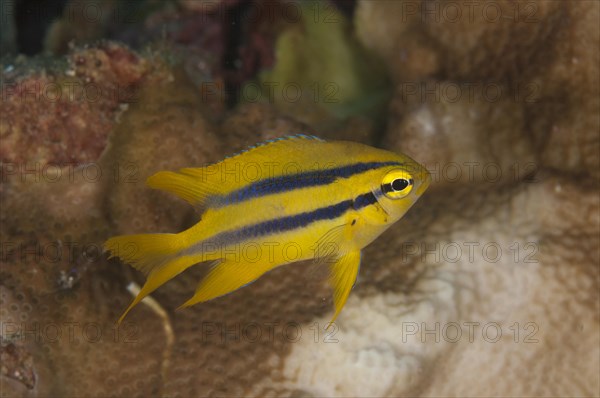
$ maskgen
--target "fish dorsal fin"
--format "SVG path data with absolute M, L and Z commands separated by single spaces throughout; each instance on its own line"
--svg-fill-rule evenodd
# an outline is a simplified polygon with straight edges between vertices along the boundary
M 199 210 L 203 208 L 207 198 L 213 195 L 218 195 L 224 188 L 207 181 L 199 180 L 196 176 L 192 176 L 185 172 L 182 168 L 179 172 L 163 171 L 154 174 L 146 180 L 146 184 L 153 189 L 157 189 L 172 193 L 191 204 Z
M 307 144 L 321 144 L 327 142 L 317 137 L 300 134 L 270 140 L 257 144 L 229 157 L 218 163 L 198 168 L 183 168 L 176 172 L 166 171 L 158 172 L 147 179 L 147 186 L 169 192 L 174 194 L 200 209 L 206 204 L 208 198 L 212 196 L 225 195 L 229 192 L 264 178 L 277 176 L 303 166 L 312 159 L 315 153 L 309 150 L 303 150 Z
M 326 141 L 316 136 L 301 134 L 296 134 L 287 136 L 270 139 L 256 144 L 248 147 L 241 151 L 232 155 L 226 157 L 225 160 L 232 159 L 242 156 L 256 150 L 261 150 L 268 146 L 272 146 L 283 149 L 288 146 L 292 145 L 301 140 L 311 140 L 323 142 Z

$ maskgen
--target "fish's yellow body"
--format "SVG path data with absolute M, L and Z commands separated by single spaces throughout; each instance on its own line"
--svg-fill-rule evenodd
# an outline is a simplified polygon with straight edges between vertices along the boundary
M 208 167 L 182 169 L 177 172 L 160 171 L 146 180 L 150 187 L 171 192 L 198 208 L 202 219 L 188 230 L 175 234 L 147 234 L 112 237 L 105 244 L 105 249 L 147 275 L 146 283 L 119 321 L 148 294 L 192 265 L 207 262 L 213 268 L 199 284 L 195 293 L 183 306 L 188 306 L 209 300 L 231 292 L 253 281 L 274 268 L 284 264 L 310 259 L 326 262 L 330 268 L 329 280 L 334 290 L 335 313 L 331 321 L 335 320 L 345 303 L 358 274 L 361 249 L 370 243 L 405 213 L 429 185 L 430 177 L 425 168 L 406 156 L 352 142 L 326 141 L 313 137 L 300 135 L 269 141 Z

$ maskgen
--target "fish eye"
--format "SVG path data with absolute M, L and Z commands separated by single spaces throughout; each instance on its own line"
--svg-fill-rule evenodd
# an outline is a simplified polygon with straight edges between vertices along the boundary
M 382 192 L 386 195 L 385 196 L 391 199 L 399 199 L 404 197 L 408 195 L 411 191 L 414 185 L 414 180 L 411 174 L 405 171 L 400 170 L 396 170 L 387 174 L 384 178 L 381 185 Z

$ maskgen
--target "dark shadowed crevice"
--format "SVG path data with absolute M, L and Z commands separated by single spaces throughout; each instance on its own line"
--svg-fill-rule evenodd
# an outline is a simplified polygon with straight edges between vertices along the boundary
M 243 18 L 251 5 L 250 2 L 240 2 L 239 4 L 227 10 L 226 14 L 225 39 L 226 43 L 225 50 L 222 61 L 222 65 L 226 76 L 237 76 L 241 65 L 240 52 L 240 48 L 243 44 L 244 37 L 243 32 Z M 227 97 L 227 104 L 229 108 L 235 106 L 237 100 L 240 87 L 240 82 L 235 79 L 225 79 L 225 92 L 230 94 Z
M 54 20 L 62 15 L 67 0 L 52 0 L 48 1 L 40 0 L 17 0 L 15 6 L 16 39 L 18 52 L 28 55 L 33 55 L 39 53 L 43 50 L 44 39 L 48 28 Z

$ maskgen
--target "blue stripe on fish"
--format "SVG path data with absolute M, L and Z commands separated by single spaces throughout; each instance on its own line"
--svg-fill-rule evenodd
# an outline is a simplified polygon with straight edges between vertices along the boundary
M 239 242 L 258 237 L 280 233 L 304 227 L 312 223 L 323 220 L 330 220 L 339 217 L 352 207 L 353 200 L 346 200 L 336 204 L 320 208 L 312 211 L 274 219 L 241 228 L 236 230 L 224 232 L 215 236 L 211 239 L 211 243 L 216 244 L 230 244 Z
M 392 166 L 395 165 L 400 166 L 403 164 L 396 162 L 368 162 L 364 163 L 358 163 L 329 169 L 313 171 L 290 175 L 285 175 L 258 181 L 223 196 L 212 196 L 208 201 L 209 206 L 218 208 L 237 203 L 254 198 L 303 188 L 312 187 L 330 184 L 339 178 L 348 178 L 355 175 L 382 167 Z
M 359 196 L 354 200 L 353 204 L 353 208 L 356 210 L 363 208 L 376 203 L 377 202 L 377 198 L 376 197 L 372 192 L 368 192 Z
M 305 227 L 314 222 L 325 220 L 331 220 L 339 217 L 351 209 L 357 210 L 373 204 L 377 203 L 377 199 L 373 193 L 370 192 L 357 196 L 354 200 L 346 200 L 330 206 L 320 208 L 312 211 L 300 213 L 295 215 L 278 218 L 247 226 L 218 234 L 211 238 L 207 241 L 201 242 L 187 249 L 184 253 L 193 253 L 206 247 L 236 244 L 246 240 L 285 232 Z

